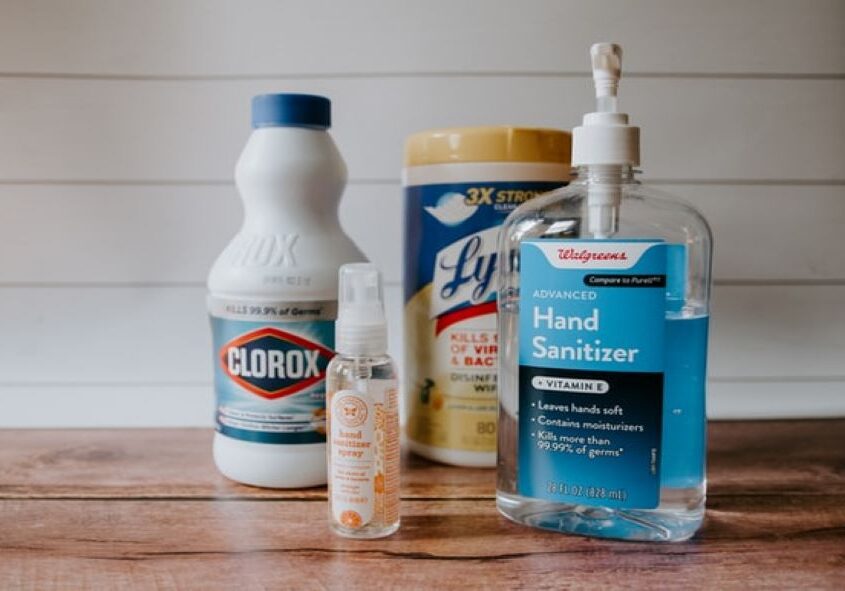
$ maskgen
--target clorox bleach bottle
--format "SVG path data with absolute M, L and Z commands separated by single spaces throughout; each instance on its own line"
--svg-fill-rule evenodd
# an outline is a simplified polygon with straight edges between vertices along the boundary
M 252 99 L 252 133 L 236 165 L 236 183 L 244 203 L 245 216 L 242 228 L 213 265 L 208 281 L 217 407 L 214 458 L 219 471 L 231 479 L 255 486 L 289 488 L 326 484 L 325 389 L 326 366 L 334 355 L 334 324 L 337 313 L 338 269 L 343 263 L 365 261 L 365 257 L 341 229 L 336 209 L 347 178 L 346 167 L 329 133 L 331 101 L 324 97 L 300 94 L 268 94 Z

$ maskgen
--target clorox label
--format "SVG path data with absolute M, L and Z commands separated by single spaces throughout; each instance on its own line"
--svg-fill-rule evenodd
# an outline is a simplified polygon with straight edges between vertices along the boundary
M 325 442 L 325 385 L 326 369 L 333 355 L 336 302 L 251 304 L 214 298 L 209 301 L 215 352 L 215 388 L 217 396 L 216 424 L 218 432 L 233 438 L 249 441 L 285 444 Z
M 224 371 L 233 381 L 255 395 L 271 400 L 292 395 L 325 379 L 325 369 L 334 353 L 320 344 L 303 338 L 293 333 L 271 327 L 264 327 L 241 336 L 226 344 L 221 350 L 220 361 Z

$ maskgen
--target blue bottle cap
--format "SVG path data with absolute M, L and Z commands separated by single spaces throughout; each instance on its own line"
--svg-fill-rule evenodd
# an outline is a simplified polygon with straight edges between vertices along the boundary
M 257 95 L 252 100 L 252 128 L 273 127 L 303 127 L 319 129 L 328 129 L 331 124 L 331 103 L 328 98 L 316 95 L 286 93 Z

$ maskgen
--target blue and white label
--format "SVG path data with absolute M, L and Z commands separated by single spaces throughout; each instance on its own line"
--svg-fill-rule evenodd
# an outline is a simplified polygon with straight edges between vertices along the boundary
M 667 249 L 663 241 L 563 240 L 527 240 L 520 247 L 519 378 L 519 494 L 559 502 L 611 507 L 649 509 L 659 505 L 667 295 Z
M 215 387 L 217 398 L 216 427 L 218 432 L 233 438 L 255 442 L 285 444 L 325 442 L 325 385 L 326 369 L 333 355 L 336 302 L 244 302 L 209 298 L 214 346 Z

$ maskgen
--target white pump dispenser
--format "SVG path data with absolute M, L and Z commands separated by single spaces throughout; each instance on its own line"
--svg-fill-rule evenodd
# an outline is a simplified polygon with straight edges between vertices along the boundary
M 639 128 L 628 124 L 629 119 L 627 114 L 618 112 L 617 103 L 618 86 L 621 75 L 622 50 L 620 46 L 612 43 L 596 43 L 591 48 L 591 57 L 597 105 L 597 111 L 584 115 L 582 126 L 576 127 L 573 132 L 572 166 L 595 165 L 639 165 Z
M 588 193 L 588 206 L 590 210 L 590 231 L 595 238 L 606 238 L 613 233 L 621 195 L 621 183 L 606 182 L 616 174 L 621 174 L 621 166 L 637 166 L 639 162 L 639 128 L 628 124 L 629 119 L 627 114 L 617 112 L 617 96 L 621 70 L 622 51 L 620 45 L 609 43 L 595 43 L 590 50 L 597 106 L 595 112 L 585 114 L 582 125 L 573 130 L 572 166 L 587 166 L 595 169 L 605 177 L 602 183 L 590 186 Z

